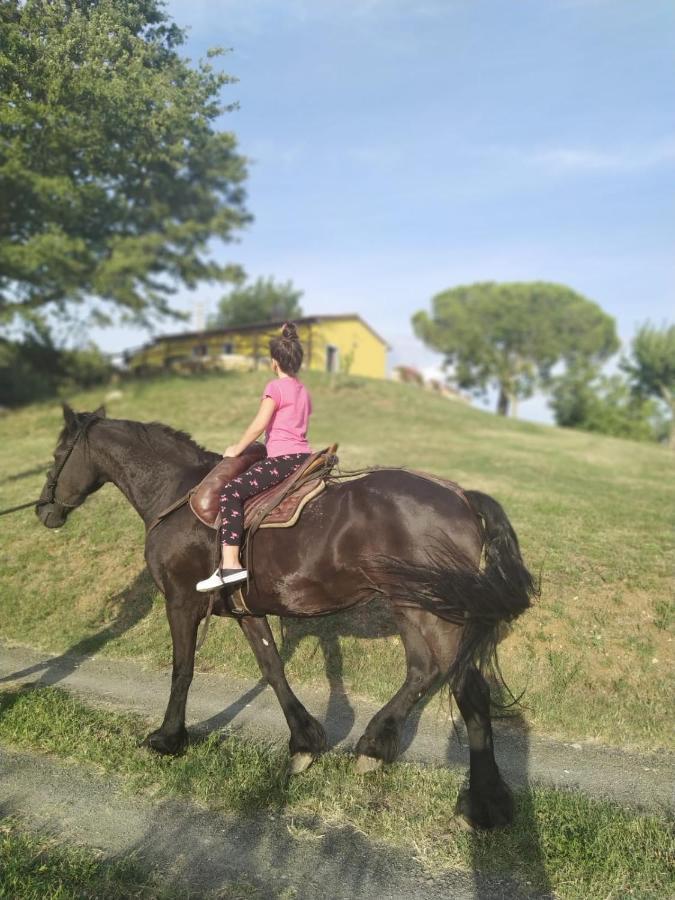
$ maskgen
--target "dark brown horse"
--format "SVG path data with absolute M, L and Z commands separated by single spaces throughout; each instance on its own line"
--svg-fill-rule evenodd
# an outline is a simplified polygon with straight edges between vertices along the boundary
M 467 727 L 470 750 L 470 783 L 458 798 L 457 811 L 472 824 L 487 828 L 508 823 L 512 814 L 511 794 L 501 777 L 493 755 L 489 689 L 480 669 L 489 662 L 504 624 L 526 610 L 535 588 L 519 552 L 516 535 L 498 502 L 476 491 L 461 491 L 435 478 L 397 469 L 380 469 L 354 480 L 335 481 L 307 507 L 294 528 L 258 530 L 252 545 L 252 579 L 245 602 L 254 615 L 238 618 L 264 676 L 278 697 L 290 730 L 291 772 L 300 772 L 327 747 L 323 727 L 307 711 L 290 689 L 266 615 L 315 616 L 340 611 L 379 596 L 391 604 L 405 649 L 408 670 L 402 687 L 371 721 L 357 744 L 357 771 L 365 772 L 396 759 L 402 726 L 414 706 L 434 687 L 446 681 L 454 693 Z M 79 414 L 64 406 L 65 425 L 54 453 L 55 461 L 35 512 L 46 527 L 60 528 L 70 512 L 108 481 L 122 491 L 148 527 L 159 513 L 193 486 L 221 459 L 196 445 L 188 436 L 161 425 L 106 419 L 102 411 Z M 173 668 L 170 697 L 162 726 L 147 737 L 148 746 L 162 754 L 178 754 L 186 747 L 185 707 L 193 672 L 197 629 L 207 610 L 209 597 L 195 592 L 195 583 L 214 567 L 216 549 L 213 534 L 184 505 L 147 533 L 145 554 L 149 572 L 164 595 L 173 644 Z M 227 615 L 228 603 L 222 591 L 213 611 Z

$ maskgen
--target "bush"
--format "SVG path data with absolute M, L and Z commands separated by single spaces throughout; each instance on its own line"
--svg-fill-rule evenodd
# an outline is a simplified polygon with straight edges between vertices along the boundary
M 550 403 L 557 425 L 636 440 L 662 440 L 664 424 L 657 405 L 653 400 L 637 396 L 623 377 L 618 375 L 603 376 L 588 368 L 576 368 L 555 380 Z
M 88 387 L 108 381 L 113 371 L 113 367 L 101 351 L 93 344 L 74 350 L 57 349 L 47 335 L 31 336 L 20 342 L 13 342 L 0 338 L 0 405 L 16 406 L 47 398 L 77 387 Z
M 107 358 L 96 345 L 90 344 L 87 346 L 76 350 L 64 351 L 61 356 L 64 378 L 61 388 L 75 386 L 85 388 L 108 382 L 113 372 L 113 367 Z

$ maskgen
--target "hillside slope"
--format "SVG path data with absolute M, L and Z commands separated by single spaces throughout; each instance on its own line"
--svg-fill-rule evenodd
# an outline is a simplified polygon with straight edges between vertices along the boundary
M 494 495 L 504 505 L 518 533 L 528 566 L 542 578 L 542 596 L 536 608 L 519 622 L 501 650 L 502 669 L 515 694 L 526 688 L 526 715 L 535 728 L 568 736 L 595 737 L 625 745 L 659 746 L 668 742 L 667 710 L 672 654 L 672 603 L 669 596 L 673 551 L 668 518 L 675 504 L 672 456 L 663 448 L 521 422 L 508 421 L 410 386 L 347 377 L 332 384 L 328 376 L 308 375 L 315 411 L 310 440 L 317 446 L 339 441 L 341 462 L 347 469 L 369 464 L 407 466 L 430 471 Z M 0 520 L 0 633 L 4 639 L 60 651 L 138 656 L 163 666 L 170 661 L 170 645 L 161 600 L 143 570 L 143 525 L 115 488 L 106 485 L 56 533 L 40 527 L 29 510 Z M 310 623 L 290 623 L 284 639 L 290 678 L 309 680 L 328 677 L 337 692 L 343 682 L 354 691 L 385 700 L 400 685 L 403 653 L 383 610 L 367 607 L 351 614 Z M 185 379 L 169 378 L 123 385 L 121 398 L 109 402 L 109 416 L 162 421 L 191 433 L 201 443 L 218 451 L 236 438 L 254 410 L 266 375 L 258 373 Z M 58 404 L 39 404 L 0 418 L 0 507 L 37 497 L 61 424 Z M 225 667 L 238 675 L 256 676 L 256 667 L 235 623 L 218 622 L 198 661 L 202 668 Z M 77 409 L 92 409 L 102 401 L 102 391 L 71 398 Z

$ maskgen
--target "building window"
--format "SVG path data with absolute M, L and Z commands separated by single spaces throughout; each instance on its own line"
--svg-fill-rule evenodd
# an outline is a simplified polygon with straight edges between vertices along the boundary
M 222 346 L 222 355 L 230 355 L 234 353 L 234 344 L 231 342 L 225 342 Z
M 339 365 L 339 350 L 337 346 L 333 345 L 328 345 L 326 348 L 326 371 L 330 373 L 337 372 Z
M 204 357 L 208 356 L 208 345 L 204 344 L 193 345 L 192 352 L 193 357 Z

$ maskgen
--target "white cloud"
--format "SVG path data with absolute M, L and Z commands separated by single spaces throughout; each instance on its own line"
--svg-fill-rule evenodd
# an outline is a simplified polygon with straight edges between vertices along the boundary
M 555 172 L 602 173 L 635 172 L 661 165 L 675 163 L 675 137 L 650 144 L 637 147 L 597 148 L 564 146 L 540 149 L 525 155 L 528 161 Z
M 267 166 L 273 164 L 288 168 L 299 164 L 305 160 L 307 148 L 305 142 L 300 141 L 292 142 L 283 142 L 269 138 L 254 138 L 244 148 L 246 154 L 254 164 L 263 164 Z

